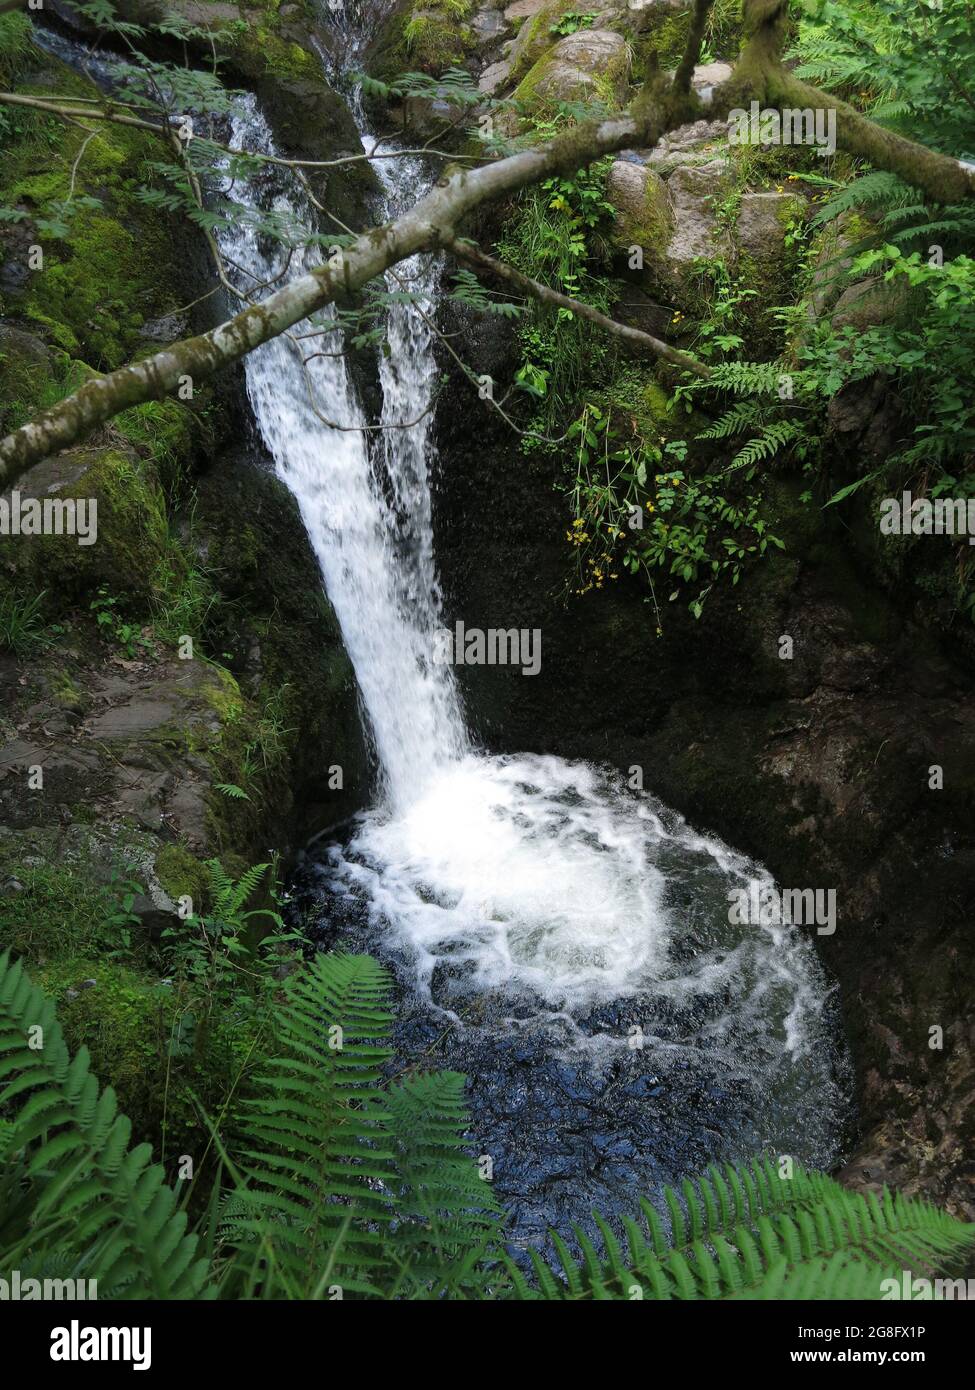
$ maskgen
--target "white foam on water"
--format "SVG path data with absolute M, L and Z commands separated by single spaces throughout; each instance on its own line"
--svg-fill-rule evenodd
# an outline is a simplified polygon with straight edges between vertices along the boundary
M 488 756 L 471 747 L 452 670 L 431 662 L 433 633 L 443 624 L 434 557 L 430 486 L 432 400 L 437 378 L 433 333 L 410 304 L 394 303 L 387 312 L 388 351 L 378 356 L 383 426 L 420 420 L 413 428 L 371 432 L 342 356 L 318 358 L 308 366 L 320 412 L 346 430 L 328 427 L 312 410 L 297 351 L 281 337 L 245 359 L 247 387 L 256 420 L 280 476 L 296 496 L 355 670 L 382 777 L 378 805 L 360 818 L 351 842 L 330 852 L 331 891 L 364 895 L 373 921 L 412 963 L 416 986 L 430 997 L 438 966 L 460 974 L 466 988 L 535 1001 L 539 1019 L 572 1021 L 611 1000 L 712 1001 L 686 1048 L 726 1048 L 759 1077 L 771 1064 L 794 1068 L 803 1056 L 834 1049 L 821 1020 L 828 989 L 810 941 L 794 929 L 729 926 L 727 891 L 768 875 L 716 839 L 699 835 L 652 797 L 627 791 L 606 771 L 550 756 Z M 261 281 L 279 272 L 280 252 L 264 245 L 245 219 L 222 237 L 231 259 Z M 389 216 L 415 200 L 426 176 L 416 160 L 376 161 Z M 439 293 L 440 267 L 429 258 L 406 263 L 398 269 L 433 315 Z M 235 144 L 271 150 L 270 132 L 252 99 L 244 98 L 235 125 Z M 274 206 L 300 220 L 310 215 L 294 187 L 281 182 Z M 318 253 L 297 257 L 288 274 L 298 274 Z M 258 194 L 244 190 L 242 198 L 258 208 Z

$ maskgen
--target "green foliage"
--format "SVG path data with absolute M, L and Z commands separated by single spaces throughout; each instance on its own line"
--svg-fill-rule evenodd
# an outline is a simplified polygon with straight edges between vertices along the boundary
M 496 1203 L 463 1148 L 463 1079 L 451 1074 L 413 1078 L 383 1088 L 382 1069 L 389 1056 L 389 979 L 382 967 L 368 957 L 320 956 L 288 983 L 286 1001 L 274 1011 L 273 1033 L 282 1048 L 258 1081 L 259 1094 L 245 1106 L 244 1134 L 236 1190 L 221 1232 L 223 1259 L 235 1252 L 222 1290 L 226 1296 L 327 1298 L 331 1287 L 366 1296 L 464 1297 L 483 1288 L 487 1275 L 478 1265 L 496 1228 Z
M 205 912 L 191 911 L 179 925 L 163 929 L 162 938 L 178 993 L 185 995 L 194 1020 L 201 1014 L 207 1017 L 216 1009 L 228 1010 L 239 1016 L 259 1014 L 266 1005 L 274 986 L 269 951 L 295 939 L 286 932 L 280 914 L 268 905 L 249 909 L 245 906 L 256 895 L 271 865 L 265 862 L 251 867 L 235 882 L 216 858 L 204 862 L 208 882 L 205 895 L 209 904 Z M 258 954 L 251 949 L 246 938 L 258 921 L 277 930 L 275 935 L 264 935 Z
M 43 617 L 44 601 L 47 591 L 32 595 L 21 595 L 11 589 L 7 589 L 0 594 L 0 647 L 21 658 L 45 644 L 47 640 L 47 625 Z
M 524 307 L 496 297 L 473 273 L 461 268 L 453 271 L 451 278 L 453 287 L 448 297 L 455 302 L 480 313 L 491 313 L 501 317 L 516 318 L 525 312 Z
M 975 87 L 971 84 L 975 66 L 975 13 L 969 0 L 938 0 L 937 5 L 923 0 L 802 0 L 803 15 L 795 55 L 800 59 L 797 74 L 837 91 L 860 104 L 874 119 L 912 136 L 932 148 L 959 157 L 975 158 Z
M 882 1298 L 884 1279 L 920 1269 L 929 1278 L 958 1270 L 975 1247 L 975 1229 L 915 1199 L 848 1193 L 831 1179 L 796 1168 L 787 1177 L 769 1159 L 717 1170 L 663 1194 L 667 1217 L 643 1200 L 640 1221 L 624 1220 L 622 1238 L 596 1213 L 599 1241 L 576 1227 L 574 1251 L 553 1231 L 554 1261 L 532 1251 L 529 1276 L 501 1250 L 503 1230 L 496 1201 L 465 1149 L 463 1078 L 449 1072 L 384 1083 L 388 1052 L 390 978 L 370 957 L 320 956 L 289 980 L 272 1016 L 277 1053 L 262 1069 L 253 1095 L 243 1103 L 239 1142 L 229 1150 L 211 1125 L 228 1184 L 215 1186 L 201 1221 L 203 1241 L 188 1232 L 187 1213 L 150 1159 L 149 1145 L 129 1148 L 130 1126 L 109 1090 L 99 1093 L 84 1048 L 71 1061 L 52 1004 L 5 955 L 0 965 L 0 1261 L 30 1274 L 97 1279 L 100 1297 L 329 1298 L 343 1296 L 392 1299 L 507 1298 L 556 1301 L 598 1299 Z
M 95 882 L 83 869 L 44 863 L 23 864 L 9 863 L 9 871 L 22 886 L 19 892 L 0 896 L 0 938 L 6 947 L 35 961 L 64 954 L 110 957 L 130 947 L 133 897 L 142 889 L 131 878 L 135 870 L 127 866 L 114 869 L 106 882 Z
M 99 1297 L 189 1298 L 202 1295 L 207 1263 L 197 1257 L 198 1238 L 187 1233 L 187 1220 L 160 1166 L 152 1163 L 150 1144 L 130 1147 L 131 1123 L 118 1109 L 113 1090 L 99 1088 L 84 1047 L 71 1059 L 52 1002 L 28 979 L 21 964 L 0 955 L 0 1114 L 4 1119 L 4 1159 L 0 1184 L 0 1244 L 5 1268 L 17 1267 L 31 1276 L 97 1279 Z
M 975 408 L 971 393 L 971 366 L 975 352 L 975 260 L 960 254 L 941 265 L 928 262 L 917 252 L 905 256 L 895 245 L 886 245 L 856 257 L 852 270 L 855 277 L 878 273 L 891 288 L 907 287 L 912 311 L 903 321 L 860 330 L 851 327 L 825 332 L 803 352 L 806 386 L 828 398 L 843 385 L 883 372 L 892 378 L 914 424 L 911 442 L 888 458 L 886 467 L 892 476 L 908 477 L 917 471 L 967 469 L 975 450 Z
M 660 635 L 661 615 L 653 580 L 658 571 L 691 588 L 688 606 L 697 619 L 714 584 L 725 577 L 737 584 L 746 564 L 765 555 L 770 545 L 782 549 L 783 542 L 768 532 L 760 496 L 750 494 L 734 501 L 726 492 L 728 475 L 743 464 L 736 462 L 722 473 L 686 472 L 674 465 L 687 459 L 686 441 L 655 439 L 636 432 L 632 417 L 627 421 L 588 403 L 568 433 L 576 442 L 575 476 L 569 488 L 574 516 L 567 538 L 575 550 L 580 594 L 617 579 L 623 569 L 648 578 Z M 669 595 L 671 602 L 680 596 L 680 586 Z
M 933 149 L 964 159 L 975 160 L 975 92 L 970 75 L 975 67 L 975 12 L 968 0 L 942 0 L 936 5 L 913 0 L 807 0 L 795 54 L 800 60 L 798 74 L 823 82 L 855 103 L 873 119 Z M 893 244 L 904 250 L 927 250 L 932 241 L 941 245 L 947 255 L 975 248 L 975 212 L 970 205 L 926 206 L 911 185 L 883 170 L 860 170 L 847 182 L 823 178 L 814 180 L 829 190 L 813 221 L 820 224 L 862 213 L 873 222 L 853 238 L 853 254 L 871 245 Z
M 533 278 L 607 313 L 613 286 L 605 270 L 611 253 L 603 228 L 614 213 L 604 193 L 609 162 L 604 159 L 570 176 L 553 177 L 522 194 L 514 217 L 506 224 L 497 255 Z M 518 333 L 523 358 L 516 383 L 538 402 L 539 413 L 531 428 L 545 432 L 561 426 L 566 412 L 583 382 L 597 374 L 610 351 L 604 336 L 568 309 L 540 310 Z
M 549 32 L 559 37 L 564 37 L 575 33 L 581 30 L 592 27 L 598 17 L 595 13 L 576 12 L 571 10 L 563 13 L 559 19 L 549 27 Z
M 118 610 L 121 600 L 109 592 L 107 586 L 101 585 L 96 596 L 89 605 L 89 610 L 93 614 L 100 633 L 105 641 L 117 646 L 129 660 L 133 660 L 150 645 L 138 624 L 128 621 L 121 616 Z
M 30 22 L 26 15 L 19 13 L 0 14 L 0 82 L 6 89 L 16 82 L 30 67 L 33 48 Z M 12 124 L 8 111 L 0 111 L 0 139 L 9 134 Z
M 571 1254 L 562 1241 L 556 1242 L 558 1260 L 550 1263 L 533 1254 L 535 1282 L 529 1282 L 510 1261 L 508 1266 L 517 1298 L 558 1300 L 841 1299 L 880 1300 L 885 1278 L 900 1280 L 904 1268 L 959 1269 L 975 1238 L 975 1231 L 925 1202 L 884 1193 L 882 1197 L 848 1192 L 830 1178 L 795 1167 L 792 1177 L 783 1178 L 771 1161 L 757 1159 L 741 1167 L 710 1168 L 705 1176 L 683 1182 L 680 1194 L 668 1190 L 669 1236 L 656 1209 L 642 1202 L 642 1222 L 626 1220 L 624 1242 L 597 1216 L 601 1239 L 595 1245 L 581 1229 L 574 1231 L 583 1259 Z

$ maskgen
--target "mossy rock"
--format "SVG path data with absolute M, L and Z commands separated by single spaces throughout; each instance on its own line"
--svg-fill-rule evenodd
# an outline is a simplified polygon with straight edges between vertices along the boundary
M 242 1015 L 216 1011 L 209 1017 L 178 1005 L 175 989 L 154 976 L 112 961 L 67 956 L 33 968 L 31 977 L 56 1003 L 58 1020 L 72 1054 L 87 1047 L 92 1074 L 116 1092 L 120 1110 L 131 1119 L 135 1136 L 159 1148 L 165 1131 L 168 1154 L 200 1154 L 200 1123 L 194 1095 L 211 1113 L 216 1113 L 232 1090 L 245 1058 L 261 1058 L 254 1022 Z
M 0 324 L 0 433 L 6 433 L 22 424 L 34 414 L 52 392 L 56 381 L 54 359 L 46 345 L 39 337 L 8 324 Z
M 26 121 L 18 139 L 7 146 L 0 181 L 0 202 L 28 213 L 28 220 L 3 233 L 8 256 L 16 263 L 24 261 L 28 245 L 41 246 L 43 265 L 21 266 L 20 287 L 8 277 L 0 309 L 24 318 L 50 345 L 103 371 L 117 368 L 138 351 L 143 323 L 169 313 L 184 301 L 184 267 L 172 254 L 172 227 L 168 214 L 142 204 L 137 196 L 141 183 L 152 180 L 148 162 L 159 157 L 152 137 L 122 127 L 106 126 L 81 152 L 86 132 L 40 118 Z M 17 90 L 48 95 L 50 76 L 67 96 L 90 99 L 98 90 L 69 69 L 37 51 L 41 73 L 30 72 Z M 74 177 L 75 195 L 64 235 L 36 226 L 38 219 L 58 220 L 57 205 L 66 204 Z
M 187 895 L 192 900 L 195 911 L 199 911 L 205 906 L 209 881 L 205 865 L 182 845 L 173 843 L 165 845 L 156 856 L 154 864 L 155 875 L 160 885 L 175 903 Z
M 458 0 L 454 3 L 432 0 L 422 3 L 407 0 L 396 6 L 380 27 L 366 52 L 364 66 L 370 76 L 387 83 L 409 72 L 421 72 L 437 77 L 449 68 L 462 65 L 476 48 L 476 35 L 466 22 L 473 8 L 469 0 Z
M 607 179 L 607 198 L 617 212 L 612 234 L 614 243 L 627 253 L 634 246 L 640 248 L 644 256 L 661 254 L 673 231 L 673 215 L 664 182 L 648 165 L 618 158 L 611 165 Z
M 80 534 L 10 536 L 3 539 L 3 556 L 15 580 L 31 591 L 47 590 L 50 609 L 62 612 L 73 603 L 92 598 L 103 584 L 132 611 L 145 611 L 152 591 L 153 577 L 166 548 L 168 533 L 164 496 L 152 464 L 124 448 L 105 447 L 77 450 L 37 464 L 17 484 L 22 506 L 31 497 L 41 506 L 46 502 L 85 502 L 92 543 L 83 543 Z
M 91 1056 L 91 1068 L 103 1085 L 112 1084 L 122 1109 L 132 1119 L 138 1133 L 153 1128 L 153 1119 L 161 1102 L 156 1090 L 171 1024 L 171 992 L 136 971 L 116 962 L 69 956 L 32 969 L 33 980 L 56 1001 L 59 1020 L 69 1049 L 74 1053 L 86 1046 Z
M 630 68 L 630 51 L 625 39 L 614 31 L 592 29 L 579 31 L 561 39 L 535 62 L 515 89 L 514 99 L 529 108 L 573 100 L 601 101 L 611 108 L 619 107 L 624 99 Z

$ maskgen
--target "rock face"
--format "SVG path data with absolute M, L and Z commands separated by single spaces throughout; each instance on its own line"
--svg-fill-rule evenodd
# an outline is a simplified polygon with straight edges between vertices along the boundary
M 728 249 L 729 239 L 720 227 L 715 202 L 728 185 L 728 170 L 723 161 L 717 160 L 701 165 L 682 165 L 674 171 L 667 182 L 667 192 L 671 205 L 674 231 L 664 253 L 665 260 L 678 276 L 698 258 L 714 256 Z
M 217 453 L 216 440 L 246 433 L 234 381 L 214 392 L 199 388 L 190 405 L 171 399 L 135 409 L 78 447 L 37 464 L 3 495 L 7 516 L 35 507 L 59 508 L 61 534 L 33 534 L 26 526 L 0 539 L 0 829 L 0 864 L 13 879 L 42 843 L 53 873 L 63 868 L 62 837 L 74 855 L 83 828 L 84 857 L 105 878 L 113 864 L 132 865 L 146 891 L 136 914 L 154 929 L 173 905 L 173 859 L 199 878 L 202 859 L 218 855 L 232 872 L 355 810 L 369 794 L 353 677 L 294 500 L 262 460 L 240 445 Z M 210 325 L 181 306 L 200 298 L 198 246 L 184 224 L 177 240 L 157 213 L 148 222 L 127 191 L 142 179 L 143 147 L 107 134 L 97 145 L 106 162 L 77 161 L 76 192 L 98 192 L 100 203 L 75 230 L 89 239 L 92 254 L 73 259 L 71 244 L 47 251 L 44 276 L 7 277 L 0 330 L 0 431 L 20 423 L 57 394 L 153 343 Z M 29 229 L 39 198 L 71 179 L 80 137 L 69 131 L 47 154 L 42 194 L 27 153 L 12 141 L 0 175 L 0 200 L 21 206 Z M 0 229 L 0 272 L 22 254 L 21 240 Z M 343 792 L 328 789 L 328 767 L 343 766 Z
M 804 199 L 797 195 L 777 192 L 762 191 L 743 193 L 737 217 L 736 231 L 739 246 L 763 268 L 773 266 L 781 260 L 784 236 L 789 219 L 801 218 L 806 206 Z
M 655 302 L 668 304 L 681 315 L 698 313 L 705 307 L 709 267 L 720 261 L 745 291 L 739 315 L 752 343 L 751 352 L 756 357 L 777 342 L 778 328 L 770 307 L 786 301 L 794 258 L 786 238 L 791 224 L 804 219 L 806 203 L 799 195 L 779 189 L 739 189 L 734 152 L 728 148 L 725 123 L 701 121 L 679 128 L 652 150 L 625 151 L 610 167 L 606 195 L 618 213 L 614 242 L 620 253 L 617 266 L 628 282 Z M 634 267 L 633 250 L 642 250 L 641 265 Z
M 695 307 L 694 263 L 700 258 L 729 257 L 734 249 L 727 228 L 720 223 L 717 204 L 732 184 L 726 147 L 718 143 L 718 129 L 704 121 L 674 131 L 667 141 L 651 151 L 626 152 L 612 163 L 607 184 L 607 196 L 619 214 L 616 245 L 628 255 L 634 243 L 642 249 L 643 268 L 635 278 L 645 291 L 686 310 Z

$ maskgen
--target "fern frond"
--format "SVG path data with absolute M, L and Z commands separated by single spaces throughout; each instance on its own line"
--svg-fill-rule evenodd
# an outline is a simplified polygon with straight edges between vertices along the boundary
M 699 440 L 717 440 L 729 438 L 742 433 L 761 423 L 762 417 L 761 407 L 753 400 L 746 400 L 738 403 L 726 412 L 711 426 L 697 435 Z
M 202 1294 L 208 1262 L 197 1259 L 197 1237 L 186 1233 L 187 1220 L 159 1165 L 152 1165 L 149 1145 L 130 1148 L 131 1124 L 118 1110 L 113 1090 L 101 1090 L 89 1070 L 89 1055 L 84 1047 L 71 1059 L 51 1000 L 31 983 L 21 963 L 0 955 L 0 1107 L 5 1113 L 3 1132 L 5 1195 L 13 1199 L 0 1220 L 0 1267 L 28 1270 L 42 1278 L 49 1271 L 51 1254 L 71 1277 L 97 1280 L 100 1298 L 191 1298 Z
M 761 363 L 738 361 L 717 364 L 711 369 L 707 384 L 708 389 L 724 389 L 740 395 L 773 394 L 777 392 L 781 376 L 781 367 L 775 362 Z
M 882 171 L 870 171 L 859 176 L 832 194 L 830 198 L 818 208 L 812 219 L 812 226 L 822 225 L 832 221 L 843 214 L 856 211 L 887 212 L 895 208 L 916 202 L 916 190 L 895 175 Z
M 924 1277 L 950 1270 L 975 1250 L 975 1226 L 965 1225 L 925 1201 L 886 1194 L 881 1199 L 847 1191 L 827 1176 L 797 1169 L 785 1180 L 768 1159 L 757 1159 L 745 1168 L 712 1169 L 694 1182 L 684 1180 L 680 1196 L 669 1188 L 662 1194 L 672 1224 L 669 1249 L 662 1249 L 659 1216 L 647 1220 L 646 1232 L 634 1220 L 624 1222 L 629 1247 L 625 1259 L 614 1233 L 597 1217 L 602 1249 L 580 1232 L 581 1259 L 574 1258 L 553 1234 L 559 1265 L 535 1257 L 536 1283 L 546 1299 L 802 1299 L 882 1299 L 884 1279 L 900 1279 L 903 1271 L 921 1270 Z M 522 1284 L 512 1279 L 514 1297 L 523 1297 Z M 529 1296 L 538 1296 L 532 1285 L 526 1285 Z
M 274 1011 L 274 1031 L 282 1051 L 256 1080 L 259 1096 L 242 1104 L 244 1148 L 238 1159 L 247 1184 L 238 1193 L 248 1213 L 246 1220 L 234 1215 L 229 1223 L 247 1235 L 239 1244 L 240 1258 L 249 1255 L 264 1262 L 264 1294 L 271 1297 L 279 1286 L 290 1293 L 316 1286 L 322 1266 L 331 1260 L 334 1283 L 351 1292 L 380 1293 L 369 1273 L 383 1263 L 382 1232 L 393 1216 L 395 1172 L 380 1082 L 390 1051 L 384 1044 L 391 1027 L 388 972 L 369 956 L 321 955 L 287 984 L 285 1002 Z M 340 1254 L 336 1257 L 339 1229 L 347 1226 Z
M 799 438 L 803 432 L 801 426 L 791 420 L 772 421 L 763 426 L 760 434 L 752 439 L 737 453 L 729 466 L 729 471 L 753 467 L 758 463 L 772 458 L 790 443 Z
M 457 1073 L 445 1072 L 412 1077 L 390 1087 L 387 1098 L 387 1110 L 392 1134 L 398 1202 L 396 1222 L 389 1234 L 393 1255 L 409 1272 L 409 1287 L 424 1291 L 425 1296 L 462 1296 L 487 1290 L 491 1280 L 490 1265 L 485 1263 L 499 1238 L 500 1210 L 487 1179 L 467 1153 L 464 1135 L 468 1120 L 464 1094 L 465 1078 Z

